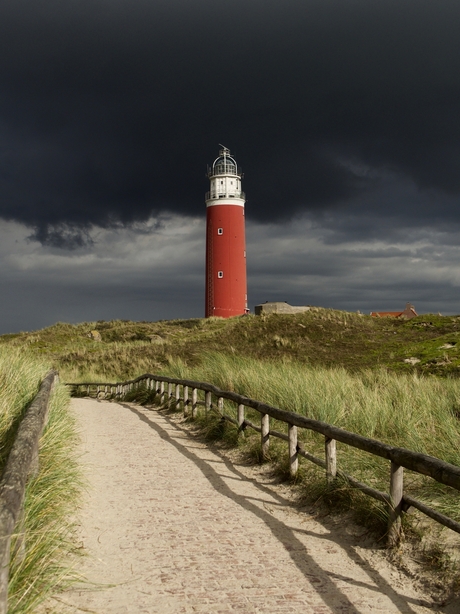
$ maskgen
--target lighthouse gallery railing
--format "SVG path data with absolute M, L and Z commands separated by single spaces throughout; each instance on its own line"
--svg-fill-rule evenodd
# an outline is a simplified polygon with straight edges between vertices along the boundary
M 205 195 L 205 200 L 215 199 L 220 198 L 239 198 L 245 200 L 245 194 L 243 191 L 230 194 L 226 193 L 212 192 L 212 194 L 209 190 Z

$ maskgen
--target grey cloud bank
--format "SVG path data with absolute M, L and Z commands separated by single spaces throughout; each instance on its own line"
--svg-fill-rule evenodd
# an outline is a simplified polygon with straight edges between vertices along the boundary
M 76 322 L 115 319 L 149 320 L 202 317 L 204 310 L 204 219 L 175 216 L 163 221 L 157 230 L 157 220 L 152 220 L 142 228 L 108 229 L 93 228 L 90 246 L 67 252 L 26 240 L 27 229 L 16 223 L 4 223 L 0 232 L 1 287 L 7 289 L 0 303 L 0 333 L 40 328 L 58 321 Z M 444 247 L 440 233 L 424 232 L 410 242 L 362 241 L 326 245 L 308 218 L 299 218 L 281 228 L 276 224 L 247 223 L 249 307 L 268 300 L 284 300 L 292 304 L 308 304 L 366 312 L 376 309 L 399 309 L 410 299 L 420 312 L 458 313 L 460 232 L 455 245 L 452 234 Z

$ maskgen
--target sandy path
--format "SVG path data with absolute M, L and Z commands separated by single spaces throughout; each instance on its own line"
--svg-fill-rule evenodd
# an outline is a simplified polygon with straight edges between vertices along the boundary
M 93 585 L 82 589 L 76 588 L 61 595 L 48 608 L 55 612 L 96 612 L 100 614 L 206 612 L 303 612 L 311 614 L 342 613 L 423 613 L 439 611 L 412 588 L 408 579 L 391 567 L 378 552 L 372 551 L 354 535 L 347 535 L 343 527 L 327 528 L 312 517 L 291 508 L 282 488 L 272 487 L 260 474 L 258 480 L 252 479 L 250 470 L 228 461 L 223 455 L 203 444 L 179 423 L 161 412 L 140 407 L 74 399 L 72 405 L 81 426 L 84 452 L 82 459 L 88 471 L 91 488 L 81 515 L 81 539 L 89 554 L 82 562 L 82 571 Z

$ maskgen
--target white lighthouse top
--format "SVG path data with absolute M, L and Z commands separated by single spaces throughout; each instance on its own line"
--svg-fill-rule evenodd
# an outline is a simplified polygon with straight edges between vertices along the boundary
M 245 196 L 242 191 L 241 184 L 242 175 L 238 168 L 236 161 L 230 154 L 230 150 L 221 145 L 222 148 L 219 153 L 211 168 L 208 167 L 208 175 L 210 182 L 210 190 L 206 194 L 206 206 L 209 207 L 219 205 L 228 205 L 230 204 L 244 207 L 245 201 Z
M 230 150 L 221 144 L 222 149 L 219 152 L 219 156 L 215 160 L 212 166 L 212 168 L 208 168 L 208 177 L 213 177 L 217 175 L 232 175 L 236 176 L 241 177 L 241 173 L 238 168 L 237 164 L 235 160 L 230 154 Z

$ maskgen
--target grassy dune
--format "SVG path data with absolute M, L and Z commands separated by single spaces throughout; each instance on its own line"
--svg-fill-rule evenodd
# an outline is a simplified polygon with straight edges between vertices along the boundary
M 72 579 L 72 573 L 69 569 L 69 554 L 75 550 L 71 540 L 72 534 L 71 514 L 77 506 L 81 489 L 81 480 L 75 456 L 76 435 L 73 420 L 68 412 L 68 393 L 64 385 L 59 385 L 53 390 L 50 406 L 49 419 L 40 443 L 40 470 L 37 476 L 29 481 L 26 492 L 24 516 L 12 538 L 9 593 L 9 614 L 21 614 L 35 611 L 38 604 L 46 598 L 49 593 L 67 584 Z M 3 468 L 20 419 L 26 408 L 38 391 L 42 378 L 49 370 L 49 365 L 26 352 L 11 348 L 1 347 L 0 352 L 0 443 L 1 464 Z
M 293 361 L 285 362 L 264 361 L 233 356 L 221 353 L 203 355 L 203 361 L 201 365 L 190 368 L 180 361 L 171 364 L 167 372 L 175 375 L 212 383 L 224 390 L 231 390 L 287 410 L 330 423 L 365 436 L 386 441 L 394 445 L 403 445 L 417 451 L 438 456 L 449 462 L 460 465 L 459 428 L 458 415 L 460 408 L 460 379 L 420 378 L 417 374 L 409 375 L 394 374 L 382 369 L 351 374 L 341 367 L 328 369 L 306 366 Z
M 283 408 L 331 423 L 357 433 L 438 457 L 460 466 L 460 434 L 458 418 L 460 414 L 460 317 L 428 314 L 406 322 L 387 318 L 377 319 L 357 314 L 313 307 L 309 312 L 293 315 L 250 316 L 225 320 L 217 318 L 153 322 L 101 321 L 73 325 L 61 323 L 40 331 L 0 337 L 0 346 L 26 348 L 34 355 L 42 358 L 59 370 L 64 381 L 118 381 L 135 377 L 146 372 L 159 372 L 210 382 L 224 389 L 230 389 Z M 340 469 L 377 488 L 388 491 L 388 462 L 338 444 L 338 461 Z M 325 483 L 323 471 L 305 461 L 300 468 L 310 495 L 322 498 L 338 497 L 367 513 L 385 518 L 385 509 L 339 482 L 333 496 Z M 428 479 L 406 472 L 405 487 L 407 492 L 460 520 L 457 493 Z M 307 449 L 322 457 L 324 441 L 313 433 L 301 433 Z M 271 442 L 271 454 L 282 470 L 286 456 L 284 442 Z M 247 434 L 244 445 L 257 450 L 259 436 Z M 99 340 L 89 337 L 90 331 L 96 331 Z M 230 426 L 226 433 L 234 439 Z
M 180 358 L 189 366 L 200 364 L 203 352 L 223 352 L 256 359 L 293 360 L 311 366 L 332 367 L 341 366 L 351 372 L 382 367 L 396 372 L 446 376 L 458 376 L 460 370 L 460 317 L 446 317 L 430 314 L 406 322 L 387 318 L 378 319 L 351 313 L 313 307 L 309 312 L 293 315 L 250 316 L 225 320 L 218 318 L 148 322 L 113 321 L 109 322 L 89 322 L 76 325 L 61 323 L 39 331 L 0 336 L 0 345 L 26 347 L 34 354 L 45 358 L 58 369 L 65 380 L 88 378 L 96 379 L 112 377 L 123 379 L 139 375 L 147 370 L 158 371 L 166 368 L 170 361 Z M 87 336 L 93 329 L 101 335 L 100 343 Z M 416 358 L 421 361 L 413 365 L 403 362 L 408 358 Z
M 203 355 L 201 365 L 189 367 L 181 360 L 171 363 L 167 372 L 173 376 L 211 382 L 222 389 L 231 390 L 278 407 L 333 424 L 344 429 L 391 444 L 434 456 L 456 465 L 460 465 L 460 424 L 458 418 L 460 406 L 460 380 L 392 373 L 382 369 L 351 373 L 340 367 L 336 368 L 310 367 L 294 361 L 264 361 L 218 353 Z M 384 491 L 389 491 L 389 464 L 384 460 L 338 443 L 338 462 L 340 470 Z M 436 508 L 460 521 L 458 491 L 437 484 L 432 480 L 406 471 L 406 492 L 428 503 L 434 503 Z M 319 493 L 326 485 L 323 471 L 305 461 L 304 470 L 308 472 L 308 488 Z M 313 433 L 300 431 L 299 438 L 306 444 L 306 448 L 320 457 L 324 456 L 324 438 Z M 274 456 L 284 464 L 286 458 L 286 445 L 275 442 Z M 236 410 L 228 403 L 226 411 L 236 414 Z M 365 505 L 379 506 L 367 499 Z M 274 425 L 280 430 L 286 429 L 285 425 Z M 340 490 L 344 491 L 346 484 L 340 484 Z M 381 516 L 385 517 L 385 511 L 381 508 Z M 258 441 L 258 435 L 253 435 L 254 441 Z M 254 419 L 258 421 L 258 414 L 254 413 Z

